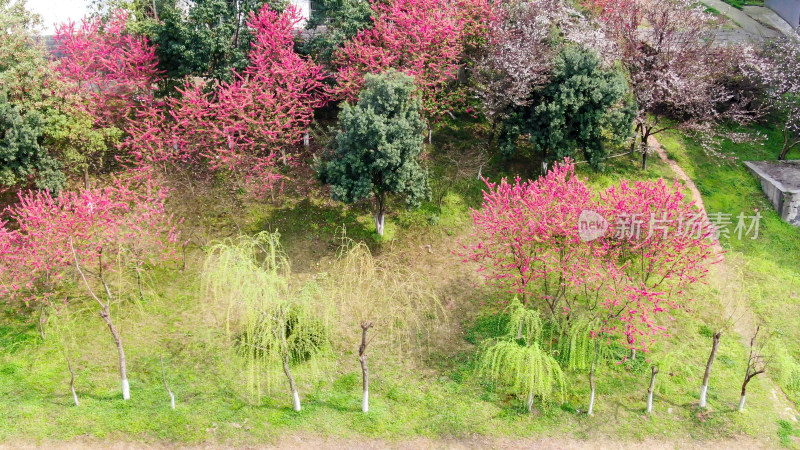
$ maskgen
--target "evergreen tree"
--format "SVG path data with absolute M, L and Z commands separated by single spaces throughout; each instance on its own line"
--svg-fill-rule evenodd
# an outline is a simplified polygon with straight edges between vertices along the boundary
M 345 42 L 356 36 L 360 31 L 372 27 L 372 2 L 365 0 L 319 0 L 314 2 L 314 6 L 306 28 L 313 29 L 320 26 L 325 26 L 325 32 L 314 33 L 304 47 L 304 51 L 314 55 L 317 61 L 331 62 L 333 54 L 337 49 L 343 46 Z
M 356 105 L 345 104 L 339 115 L 339 129 L 332 152 L 317 162 L 318 177 L 323 183 L 331 185 L 332 196 L 335 200 L 351 203 L 372 197 L 375 203 L 374 216 L 377 234 L 383 235 L 387 193 L 403 196 L 408 206 L 416 208 L 429 192 L 426 172 L 421 166 L 418 159 L 423 149 L 423 134 L 425 124 L 420 115 L 421 103 L 415 93 L 414 78 L 393 70 L 378 75 L 367 75 L 365 86 Z
M 148 21 L 144 26 L 151 42 L 156 46 L 160 69 L 164 71 L 170 85 L 188 76 L 192 76 L 227 81 L 232 81 L 231 69 L 242 70 L 248 65 L 248 56 L 253 40 L 252 31 L 246 26 L 251 14 L 256 14 L 265 3 L 281 11 L 287 2 L 280 0 L 244 0 L 238 1 L 216 0 L 195 0 L 186 11 L 176 2 L 167 0 L 157 12 L 158 20 Z
M 7 96 L 4 92 L 0 92 L 0 185 L 7 186 L 13 186 L 25 184 L 30 176 L 35 176 L 37 187 L 50 190 L 56 192 L 62 188 L 65 183 L 65 178 L 58 160 L 50 156 L 45 148 L 39 145 L 42 137 L 42 121 L 40 115 L 34 111 L 29 112 L 23 116 L 20 112 L 19 108 L 9 103 Z
M 582 151 L 584 157 L 593 168 L 597 169 L 607 154 L 606 143 L 610 140 L 622 140 L 630 135 L 635 109 L 630 101 L 626 101 L 628 96 L 628 88 L 625 78 L 618 72 L 602 67 L 600 58 L 595 52 L 575 47 L 566 47 L 556 59 L 552 78 L 547 86 L 533 90 L 523 106 L 516 106 L 505 121 L 501 138 L 501 147 L 506 154 L 513 154 L 517 149 L 517 142 L 520 136 L 527 136 L 532 145 L 535 158 L 545 166 L 550 163 L 568 157 L 574 157 L 577 151 Z

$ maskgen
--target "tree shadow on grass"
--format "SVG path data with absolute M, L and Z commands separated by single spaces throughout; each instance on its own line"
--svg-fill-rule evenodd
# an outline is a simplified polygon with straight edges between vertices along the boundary
M 268 214 L 258 220 L 253 227 L 253 232 L 268 231 L 281 233 L 281 242 L 296 272 L 310 272 L 322 258 L 335 256 L 342 243 L 344 235 L 356 241 L 364 241 L 374 251 L 379 245 L 374 229 L 367 225 L 370 212 L 369 205 L 365 202 L 354 205 L 316 201 L 306 198 L 300 201 L 271 210 Z

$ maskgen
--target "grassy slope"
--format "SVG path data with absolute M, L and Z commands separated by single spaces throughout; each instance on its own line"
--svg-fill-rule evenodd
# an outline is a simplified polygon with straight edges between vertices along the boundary
M 762 217 L 758 239 L 740 239 L 736 236 L 722 237 L 721 242 L 727 251 L 727 264 L 735 270 L 739 279 L 733 282 L 739 285 L 732 293 L 741 297 L 755 313 L 758 319 L 767 325 L 773 335 L 774 343 L 788 350 L 789 355 L 798 360 L 800 356 L 800 269 L 800 230 L 782 221 L 762 192 L 759 182 L 752 176 L 742 162 L 749 160 L 774 160 L 780 149 L 780 134 L 771 128 L 754 127 L 747 130 L 765 135 L 767 139 L 754 143 L 734 143 L 726 140 L 721 147 L 723 154 L 737 158 L 733 160 L 725 160 L 707 155 L 696 142 L 673 133 L 660 137 L 660 141 L 671 157 L 684 168 L 697 184 L 709 212 L 752 215 L 758 210 Z M 789 395 L 796 401 L 800 398 L 800 393 L 788 391 Z M 800 158 L 800 152 L 794 151 L 788 158 Z M 778 380 L 785 386 L 785 380 Z
M 267 228 L 281 231 L 295 271 L 305 276 L 322 270 L 335 252 L 337 230 L 344 222 L 351 237 L 366 240 L 381 258 L 395 258 L 430 276 L 451 314 L 449 331 L 430 344 L 428 353 L 413 363 L 390 357 L 394 349 L 375 349 L 372 358 L 373 385 L 371 414 L 359 414 L 360 375 L 352 349 L 336 348 L 316 368 L 297 371 L 305 406 L 301 413 L 291 411 L 282 378 L 275 378 L 272 394 L 259 405 L 247 403 L 241 371 L 220 343 L 221 330 L 208 325 L 209 311 L 198 304 L 197 251 L 184 272 L 165 270 L 153 272 L 146 300 L 134 302 L 117 313 L 126 340 L 133 399 L 124 403 L 119 396 L 113 344 L 100 319 L 83 310 L 74 317 L 72 354 L 82 406 L 75 409 L 69 395 L 69 376 L 62 356 L 50 340 L 41 341 L 35 326 L 12 314 L 5 315 L 0 333 L 0 440 L 68 439 L 83 436 L 124 440 L 252 443 L 275 439 L 280 435 L 295 432 L 348 437 L 363 435 L 395 439 L 413 436 L 460 436 L 474 434 L 501 436 L 567 436 L 591 439 L 613 436 L 623 439 L 715 439 L 743 433 L 776 441 L 777 419 L 771 408 L 766 386 L 759 380 L 753 381 L 746 415 L 733 412 L 747 353 L 736 339 L 723 340 L 709 396 L 712 412 L 700 414 L 694 406 L 710 341 L 703 319 L 721 314 L 714 286 L 698 286 L 694 311 L 678 313 L 674 338 L 657 348 L 648 358 L 665 363 L 671 354 L 674 369 L 661 371 L 654 416 L 644 416 L 644 399 L 650 368 L 642 357 L 629 366 L 611 364 L 601 369 L 598 379 L 598 400 L 594 418 L 575 413 L 586 405 L 588 390 L 585 374 L 568 374 L 569 392 L 564 405 L 543 409 L 532 417 L 524 412 L 520 401 L 477 379 L 474 368 L 475 343 L 498 332 L 497 294 L 473 287 L 474 275 L 453 253 L 460 240 L 469 239 L 468 208 L 479 205 L 481 183 L 469 178 L 451 185 L 440 210 L 432 202 L 411 213 L 395 206 L 387 224 L 389 239 L 380 244 L 374 239 L 367 206 L 342 207 L 317 194 L 292 196 L 280 206 L 255 203 L 226 209 L 216 201 L 197 206 L 214 236 L 235 230 L 225 217 L 236 217 L 236 226 L 249 232 Z M 622 157 L 604 174 L 583 173 L 597 186 L 608 185 L 621 175 L 632 178 L 669 176 L 668 168 L 656 161 L 644 175 Z M 443 129 L 436 137 L 435 148 L 473 146 L 473 129 Z M 161 381 L 159 359 L 166 358 L 168 378 L 179 403 L 171 412 Z M 766 243 L 793 236 L 773 220 L 766 229 Z M 774 266 L 766 254 L 752 256 L 766 278 Z M 677 156 L 684 166 L 695 165 L 696 151 Z M 492 164 L 483 173 L 495 179 L 500 173 Z M 701 177 L 709 169 L 699 165 L 694 176 Z M 728 169 L 742 181 L 745 176 L 736 168 Z M 758 198 L 752 182 L 747 198 Z

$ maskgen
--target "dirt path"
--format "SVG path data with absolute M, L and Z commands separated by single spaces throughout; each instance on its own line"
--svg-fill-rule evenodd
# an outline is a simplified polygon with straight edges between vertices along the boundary
M 642 441 L 621 441 L 612 438 L 585 440 L 562 438 L 519 438 L 485 437 L 449 438 L 436 439 L 428 438 L 416 438 L 408 440 L 329 438 L 299 434 L 280 438 L 278 442 L 260 445 L 249 445 L 244 448 L 259 449 L 277 449 L 284 448 L 318 450 L 324 449 L 343 450 L 373 449 L 377 450 L 392 449 L 509 449 L 537 449 L 542 448 L 558 450 L 574 449 L 613 450 L 642 449 L 652 450 L 683 449 L 726 449 L 737 448 L 758 449 L 775 448 L 770 443 L 747 436 L 741 436 L 722 441 L 668 440 L 647 439 Z M 231 449 L 243 447 L 226 444 L 205 443 L 200 445 L 186 445 L 163 442 L 151 443 L 109 441 L 89 439 L 78 439 L 71 442 L 41 442 L 36 444 L 21 442 L 4 444 L 0 443 L 0 450 L 9 449 L 21 449 L 48 448 L 62 450 L 93 449 L 126 450 L 137 449 Z
M 715 265 L 712 274 L 712 282 L 718 287 L 720 304 L 724 307 L 726 317 L 732 322 L 729 329 L 739 334 L 744 347 L 749 347 L 750 338 L 755 332 L 758 320 L 747 304 L 747 300 L 740 290 L 741 268 L 735 267 L 727 260 L 722 259 L 724 250 L 718 241 L 715 241 L 713 249 L 720 253 L 722 261 Z M 693 200 L 703 213 L 708 218 L 701 194 L 694 182 L 676 162 L 668 157 L 667 153 L 656 139 L 651 135 L 647 143 L 651 149 L 655 150 L 661 160 L 668 165 L 677 178 L 682 181 L 691 194 Z M 770 377 L 766 377 L 776 413 L 783 419 L 798 422 L 796 406 Z

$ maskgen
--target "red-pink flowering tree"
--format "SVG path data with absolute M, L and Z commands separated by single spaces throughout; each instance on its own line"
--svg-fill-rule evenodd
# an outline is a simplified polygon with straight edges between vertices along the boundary
M 63 92 L 70 92 L 69 103 L 88 116 L 92 128 L 91 147 L 84 146 L 81 156 L 85 187 L 89 187 L 89 167 L 100 168 L 107 160 L 106 155 L 124 139 L 130 125 L 140 114 L 155 107 L 154 90 L 161 74 L 158 70 L 155 49 L 144 36 L 129 33 L 126 29 L 128 18 L 127 13 L 121 10 L 112 13 L 106 21 L 99 17 L 85 18 L 79 25 L 71 22 L 57 27 L 55 39 L 58 45 L 55 67 Z M 82 135 L 79 139 L 89 139 Z
M 604 333 L 623 335 L 629 348 L 646 350 L 655 337 L 668 331 L 657 320 L 657 316 L 682 307 L 685 300 L 684 289 L 690 284 L 701 280 L 707 273 L 709 264 L 715 261 L 712 238 L 712 228 L 703 212 L 686 200 L 679 181 L 670 184 L 661 179 L 657 181 L 621 181 L 618 185 L 610 187 L 600 194 L 601 214 L 609 223 L 609 231 L 594 244 L 602 249 L 602 263 L 594 265 L 601 277 L 609 280 L 601 304 L 610 320 L 603 329 Z
M 465 261 L 477 262 L 485 279 L 505 290 L 522 295 L 529 305 L 547 311 L 555 320 L 564 315 L 569 320 L 580 318 L 599 319 L 601 323 L 593 333 L 620 337 L 625 347 L 646 350 L 653 340 L 667 332 L 658 317 L 684 305 L 683 289 L 689 284 L 702 279 L 712 258 L 709 223 L 693 204 L 686 202 L 678 184 L 670 185 L 662 180 L 655 182 L 623 182 L 597 194 L 575 176 L 573 164 L 568 160 L 535 181 L 488 183 L 482 209 L 472 211 L 478 244 L 466 246 Z
M 588 187 L 574 175 L 574 165 L 569 163 L 556 165 L 549 173 L 534 181 L 521 181 L 518 177 L 513 184 L 504 179 L 499 184 L 487 183 L 482 209 L 471 211 L 479 243 L 468 247 L 467 260 L 478 262 L 485 277 L 490 283 L 510 292 L 522 295 L 523 303 L 543 306 L 553 316 L 559 316 L 571 302 L 574 293 L 570 286 L 575 286 L 584 271 L 585 246 L 580 237 L 577 218 L 583 210 L 596 209 L 594 195 Z
M 296 53 L 293 47 L 293 28 L 303 17 L 294 6 L 287 7 L 282 14 L 265 7 L 251 16 L 247 24 L 254 32 L 254 43 L 249 55 L 250 65 L 241 73 L 235 73 L 233 82 L 221 84 L 210 90 L 206 86 L 187 81 L 178 98 L 167 100 L 167 111 L 151 110 L 133 127 L 132 138 L 128 144 L 140 163 L 173 162 L 204 164 L 211 170 L 226 169 L 240 174 L 256 188 L 267 189 L 281 176 L 273 169 L 279 159 L 289 163 L 291 149 L 302 140 L 312 121 L 314 109 L 323 106 L 328 100 L 327 89 L 323 83 L 325 74 L 320 66 Z
M 111 314 L 111 305 L 118 298 L 110 283 L 109 273 L 118 273 L 133 270 L 138 275 L 144 265 L 172 255 L 172 244 L 177 241 L 178 233 L 164 207 L 165 192 L 149 180 L 134 188 L 130 183 L 119 181 L 110 187 L 88 190 L 63 192 L 56 198 L 46 191 L 21 193 L 17 204 L 6 208 L 5 213 L 13 228 L 4 223 L 0 236 L 0 290 L 5 297 L 48 306 L 58 305 L 61 295 L 68 301 L 69 279 L 78 276 L 88 295 L 97 303 L 100 316 L 108 326 L 118 351 L 123 399 L 130 398 L 125 355 L 121 336 Z
M 153 100 L 153 92 L 160 75 L 155 49 L 144 36 L 133 34 L 126 31 L 128 16 L 125 11 L 119 10 L 112 13 L 109 19 L 105 21 L 99 17 L 85 18 L 80 25 L 70 22 L 57 27 L 55 39 L 57 43 L 58 63 L 56 69 L 62 78 L 76 87 L 83 100 L 81 107 L 95 119 L 97 126 L 124 129 L 128 120 L 134 117 L 137 109 L 150 104 Z
M 334 54 L 334 64 L 340 68 L 337 74 L 340 96 L 349 101 L 356 100 L 367 73 L 379 73 L 392 68 L 412 76 L 421 92 L 424 110 L 429 119 L 435 119 L 456 107 L 464 100 L 463 92 L 454 86 L 466 47 L 479 45 L 485 36 L 492 13 L 491 4 L 485 0 L 442 1 L 438 0 L 392 0 L 386 3 L 376 1 L 372 4 L 374 24 L 372 28 L 361 31 Z

